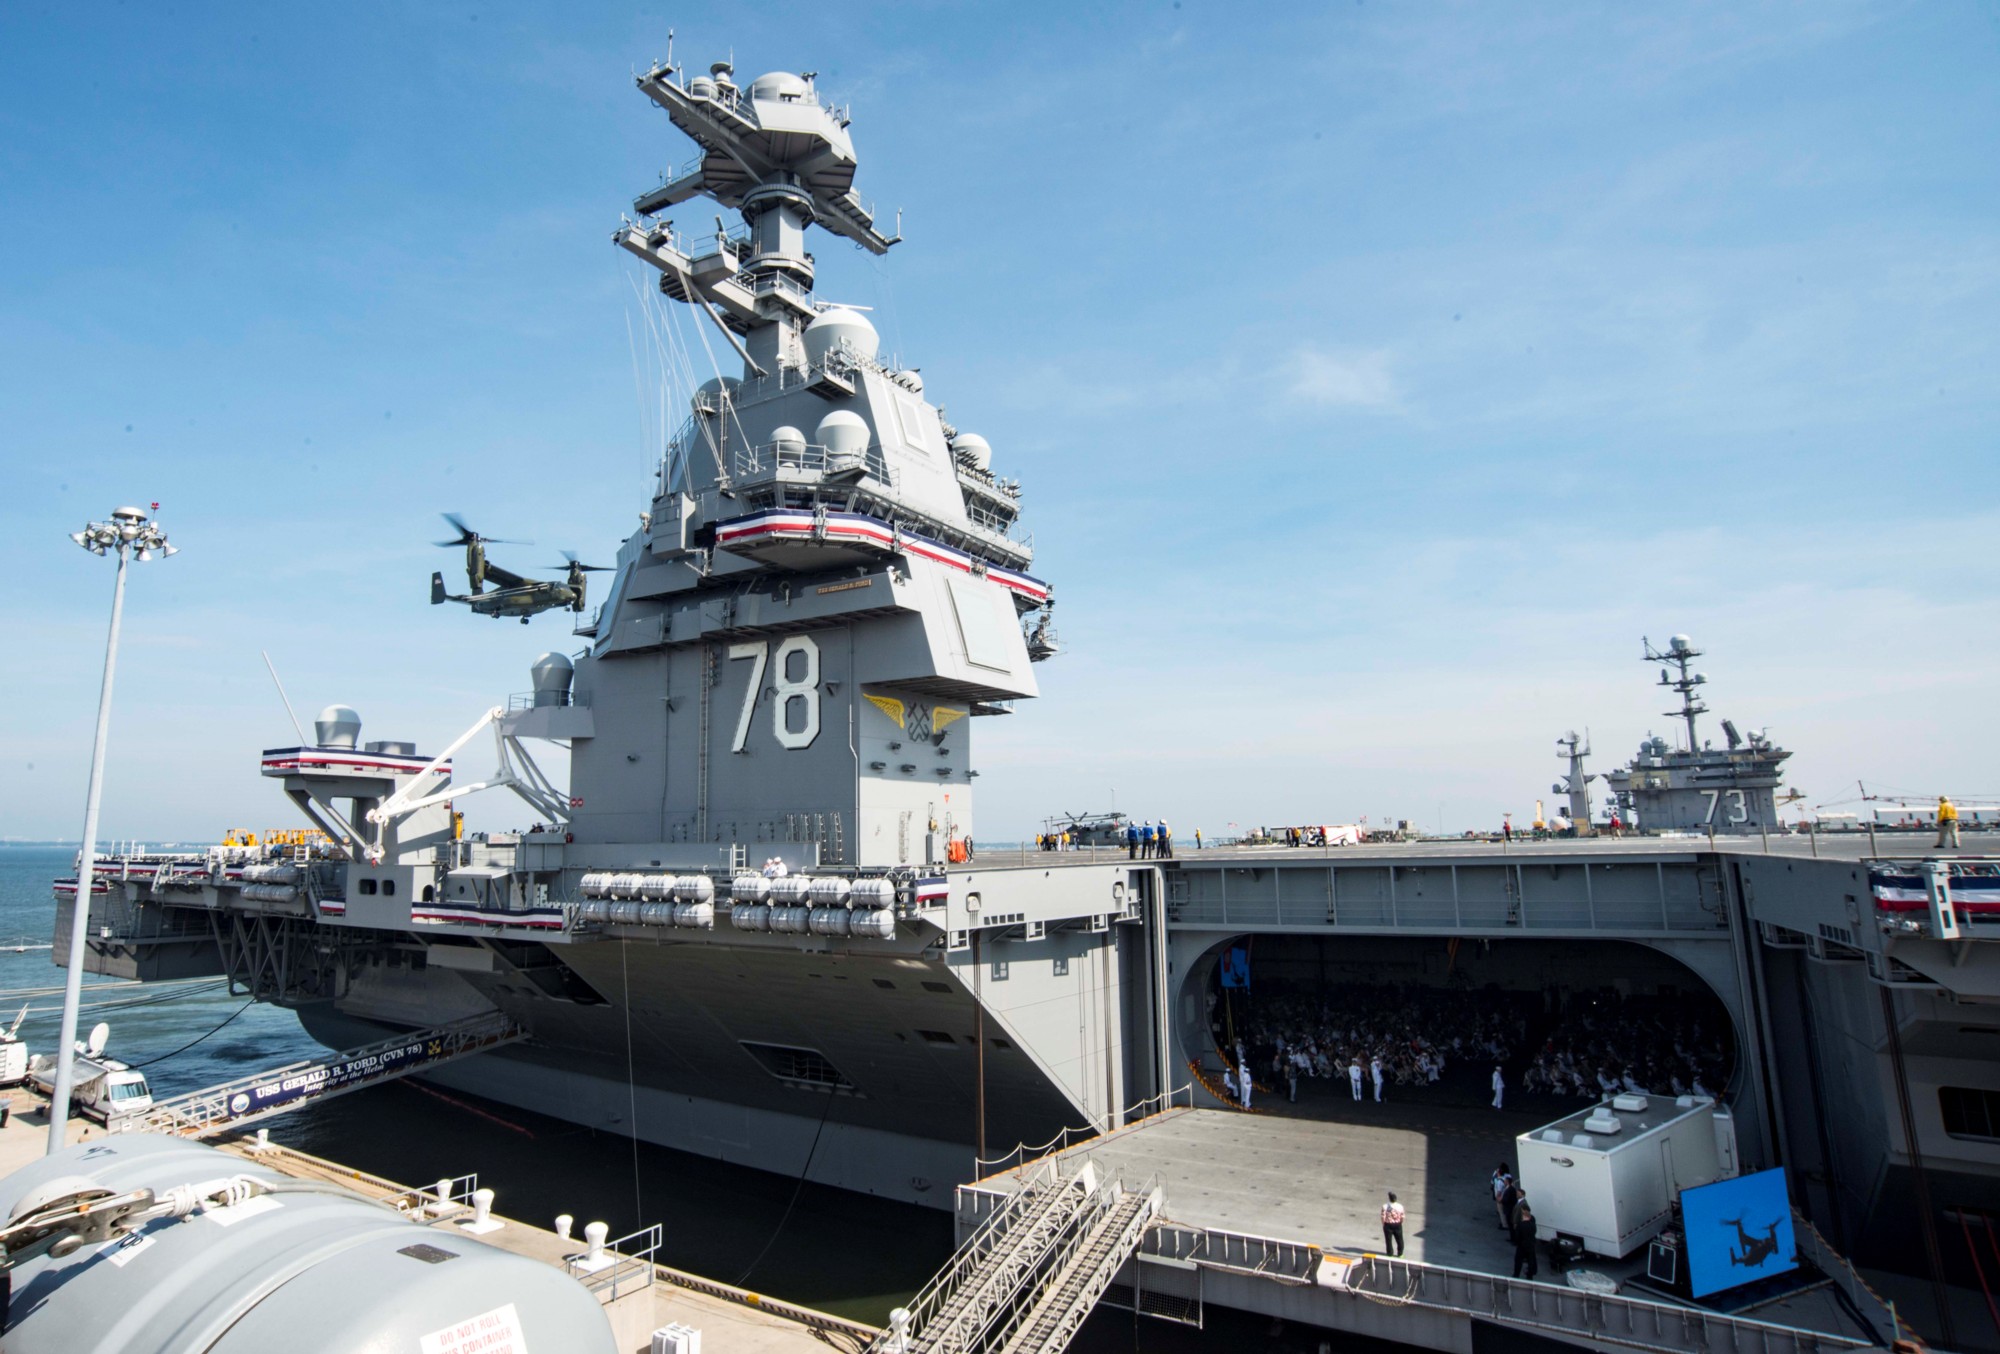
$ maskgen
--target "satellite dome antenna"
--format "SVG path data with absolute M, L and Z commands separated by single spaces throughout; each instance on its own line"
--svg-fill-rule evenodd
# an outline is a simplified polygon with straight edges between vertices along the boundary
M 1679 693 L 1682 699 L 1681 710 L 1664 712 L 1685 722 L 1687 733 L 1687 747 L 1690 752 L 1699 751 L 1700 745 L 1696 730 L 1696 716 L 1708 712 L 1709 708 L 1694 695 L 1695 687 L 1706 683 L 1705 674 L 1689 672 L 1690 664 L 1704 652 L 1696 649 L 1687 635 L 1674 635 L 1665 651 L 1656 650 L 1647 639 L 1642 638 L 1645 661 L 1673 665 L 1675 673 L 1662 672 L 1662 684 Z

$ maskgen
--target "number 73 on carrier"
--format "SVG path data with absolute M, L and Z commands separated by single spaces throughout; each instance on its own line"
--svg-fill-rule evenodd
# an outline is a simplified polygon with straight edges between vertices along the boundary
M 1742 789 L 1721 790 L 1709 789 L 1701 792 L 1707 801 L 1707 809 L 1704 822 L 1710 824 L 1717 822 L 1717 810 L 1723 803 L 1727 803 L 1726 814 L 1722 821 L 1732 825 L 1746 823 L 1748 818 L 1746 796 Z

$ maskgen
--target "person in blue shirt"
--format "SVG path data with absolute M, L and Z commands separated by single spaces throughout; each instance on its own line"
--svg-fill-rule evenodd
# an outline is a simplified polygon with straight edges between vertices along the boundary
M 1141 841 L 1142 847 L 1141 858 L 1152 858 L 1155 851 L 1155 828 L 1149 821 L 1141 829 Z
M 1126 833 L 1126 840 L 1128 848 L 1128 859 L 1137 859 L 1140 840 L 1140 833 L 1137 825 L 1128 822 Z

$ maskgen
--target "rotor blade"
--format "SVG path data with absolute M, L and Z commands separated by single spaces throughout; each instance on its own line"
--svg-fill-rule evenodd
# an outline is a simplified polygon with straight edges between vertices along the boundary
M 531 545 L 533 541 L 486 537 L 473 530 L 458 513 L 441 513 L 442 517 L 459 531 L 459 536 L 451 540 L 436 542 L 440 547 L 462 546 L 475 541 L 487 544 L 510 544 Z

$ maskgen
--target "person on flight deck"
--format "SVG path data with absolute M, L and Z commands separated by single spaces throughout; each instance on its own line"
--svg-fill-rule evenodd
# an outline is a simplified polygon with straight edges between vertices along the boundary
M 1199 852 L 1202 848 L 1202 836 L 1201 829 L 1195 829 L 1194 837 L 1196 848 Z
M 1149 821 L 1141 829 L 1141 859 L 1151 859 L 1155 852 L 1155 830 L 1153 824 Z
M 1140 839 L 1139 827 L 1135 824 L 1128 822 L 1126 833 L 1126 841 L 1128 848 L 1128 859 L 1137 859 Z
M 1957 849 L 1959 845 L 1958 813 L 1954 804 L 1946 797 L 1940 796 L 1936 813 L 1938 831 L 1937 848 Z
M 1162 820 L 1157 824 L 1156 833 L 1156 854 L 1159 858 L 1168 859 L 1172 858 L 1171 841 L 1171 833 L 1166 821 Z
M 1536 1246 L 1538 1224 L 1534 1214 L 1524 1200 L 1517 1209 L 1511 1233 L 1514 1246 L 1513 1277 L 1534 1280 L 1538 1273 Z
M 1400 1256 L 1404 1254 L 1403 1237 L 1403 1228 L 1405 1217 L 1405 1208 L 1398 1202 L 1395 1192 L 1387 1192 L 1387 1201 L 1381 1210 L 1381 1219 L 1384 1237 L 1385 1253 L 1391 1256 Z

